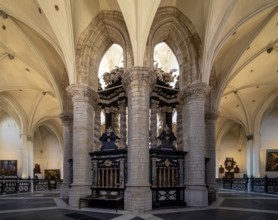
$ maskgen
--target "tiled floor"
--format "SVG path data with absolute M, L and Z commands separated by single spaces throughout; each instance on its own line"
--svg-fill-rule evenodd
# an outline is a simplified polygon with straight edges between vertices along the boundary
M 0 220 L 65 220 L 122 220 L 140 220 L 144 219 L 157 220 L 200 220 L 273 220 L 278 220 L 278 195 L 274 196 L 268 195 L 243 193 L 224 191 L 219 192 L 219 199 L 207 208 L 190 208 L 164 209 L 154 210 L 144 213 L 134 213 L 123 210 L 115 211 L 115 209 L 100 209 L 92 208 L 72 209 L 63 201 L 59 199 L 59 191 L 48 191 L 50 192 L 30 193 L 11 195 L 0 195 Z

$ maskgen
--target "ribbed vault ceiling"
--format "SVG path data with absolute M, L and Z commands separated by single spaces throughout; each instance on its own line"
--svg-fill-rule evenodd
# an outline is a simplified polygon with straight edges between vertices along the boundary
M 33 128 L 40 124 L 55 120 L 60 124 L 59 115 L 62 111 L 62 95 L 63 75 L 67 72 L 70 82 L 74 83 L 76 79 L 76 46 L 81 34 L 101 10 L 114 10 L 122 12 L 117 0 L 59 0 L 53 1 L 43 0 L 0 0 L 0 99 L 10 100 L 1 102 L 0 109 L 7 110 L 14 107 L 16 114 L 27 123 L 26 133 L 30 133 Z M 278 25 L 277 0 L 247 0 L 241 1 L 219 0 L 161 0 L 158 7 L 177 7 L 192 22 L 202 41 L 202 78 L 204 82 L 209 82 L 211 70 L 215 71 L 217 90 L 217 104 L 220 115 L 218 122 L 218 130 L 222 128 L 227 121 L 235 121 L 240 124 L 246 129 L 246 133 L 253 133 L 252 128 L 258 115 L 267 110 L 276 99 L 278 84 Z M 15 103 L 7 108 L 8 103 Z M 123 18 L 129 19 L 126 13 Z M 138 11 L 144 13 L 143 8 Z M 162 60 L 168 59 L 162 56 Z

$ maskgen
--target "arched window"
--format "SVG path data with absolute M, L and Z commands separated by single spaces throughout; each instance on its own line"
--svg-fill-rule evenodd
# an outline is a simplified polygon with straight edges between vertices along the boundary
M 98 76 L 100 83 L 102 89 L 104 89 L 106 85 L 104 80 L 103 75 L 110 72 L 114 69 L 118 67 L 123 67 L 123 50 L 121 46 L 117 44 L 113 44 L 106 52 L 103 57 L 100 63 L 98 74 Z

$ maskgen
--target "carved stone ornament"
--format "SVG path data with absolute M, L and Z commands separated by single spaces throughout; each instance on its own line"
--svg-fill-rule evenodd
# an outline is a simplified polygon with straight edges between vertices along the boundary
M 184 102 L 196 99 L 203 99 L 205 100 L 207 95 L 209 91 L 209 85 L 208 87 L 205 83 L 201 83 L 199 84 L 195 84 L 189 85 L 189 86 L 182 89 L 179 93 L 178 98 L 179 102 Z
M 215 112 L 206 112 L 205 115 L 205 120 L 209 122 L 215 122 L 217 119 L 219 115 L 219 113 Z
M 122 83 L 125 90 L 127 90 L 133 86 L 131 85 L 142 85 L 149 86 L 151 90 L 154 88 L 156 81 L 156 79 L 155 75 L 149 68 L 145 67 L 133 67 L 123 74 L 122 79 Z
M 72 100 L 73 102 L 78 101 L 86 101 L 93 105 L 94 106 L 96 106 L 99 101 L 99 97 L 97 92 L 87 86 L 75 84 L 74 84 L 72 85 L 71 85 L 66 89 L 68 93 L 72 96 Z
M 252 141 L 254 139 L 254 135 L 250 134 L 251 135 L 247 135 L 246 137 L 248 141 Z
M 64 122 L 71 122 L 73 119 L 73 114 L 71 113 L 66 113 L 64 112 L 60 114 L 60 119 Z

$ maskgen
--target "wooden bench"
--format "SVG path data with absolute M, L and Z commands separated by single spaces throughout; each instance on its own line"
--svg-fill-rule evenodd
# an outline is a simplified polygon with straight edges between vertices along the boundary
M 107 194 L 109 195 L 91 195 L 84 198 L 80 198 L 79 201 L 79 209 L 81 209 L 82 202 L 83 203 L 87 203 L 87 204 L 100 201 L 107 201 L 112 202 L 114 203 L 116 208 L 116 213 L 118 210 L 119 204 L 123 201 L 123 197 L 121 196 L 115 195 L 111 195 Z

